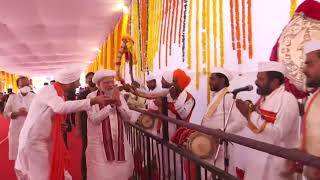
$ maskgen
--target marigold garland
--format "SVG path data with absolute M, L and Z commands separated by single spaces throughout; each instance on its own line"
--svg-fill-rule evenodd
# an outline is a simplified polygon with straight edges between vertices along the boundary
M 174 22 L 175 13 L 178 13 L 176 12 L 176 8 L 177 4 L 176 6 L 177 1 L 175 0 L 173 0 L 173 5 L 171 11 L 171 21 L 170 25 L 171 25 L 170 35 L 169 54 L 171 57 L 172 49 L 172 44 L 173 32 L 174 27 L 175 29 Z
M 168 11 L 168 6 L 169 0 L 166 0 L 165 5 L 165 9 L 164 16 L 165 14 L 164 22 L 165 20 L 164 29 L 162 40 L 162 42 L 164 45 L 166 41 L 165 40 L 166 35 L 167 25 Z
M 188 2 L 187 0 L 183 0 L 184 4 L 183 5 L 183 24 L 182 39 L 182 59 L 184 63 L 185 61 L 185 36 L 186 22 L 187 6 Z M 179 43 L 180 41 L 180 34 L 179 36 Z
M 294 14 L 297 6 L 297 0 L 291 0 L 290 11 L 290 16 L 291 18 Z
M 207 104 L 209 104 L 211 99 L 211 90 L 209 84 L 211 69 L 211 59 L 210 42 L 210 10 L 210 4 L 211 0 L 207 0 L 206 8 L 207 10 L 208 15 L 206 19 L 207 20 L 206 25 L 207 42 Z
M 248 25 L 248 47 L 249 49 L 248 48 L 249 59 L 252 59 L 253 55 L 253 49 L 252 34 L 252 20 L 251 13 L 252 15 L 251 6 L 251 0 L 247 0 L 247 5 L 248 11 L 247 9 L 248 14 L 247 18 L 249 19 L 247 19 Z
M 245 0 L 241 0 L 242 8 L 242 41 L 243 39 L 242 43 L 243 41 L 242 46 L 243 50 L 246 50 L 246 13 L 245 9 L 246 5 Z
M 175 0 L 175 14 L 176 12 L 175 17 L 175 23 L 174 28 L 175 26 L 174 37 L 174 43 L 176 43 L 177 27 L 178 29 L 177 25 L 178 21 L 179 9 L 179 4 L 181 4 L 181 7 L 183 7 L 183 1 L 182 4 L 178 2 L 180 1 L 179 0 Z M 180 17 L 182 17 L 181 15 Z
M 206 64 L 207 57 L 206 54 L 207 49 L 206 47 L 206 43 L 207 39 L 206 36 L 207 36 L 206 32 L 202 32 L 202 63 L 205 64 Z M 207 11 L 206 4 L 206 0 L 203 0 L 202 9 L 202 29 L 204 30 L 206 29 L 206 25 L 207 21 L 206 22 L 207 16 Z M 203 74 L 205 74 L 205 71 L 203 71 Z
M 192 60 L 191 62 L 192 56 L 192 52 L 191 54 L 192 48 L 192 30 L 193 14 L 192 16 L 193 12 L 192 13 L 193 9 L 193 0 L 190 0 L 189 14 L 188 21 L 188 51 L 187 53 L 188 57 L 187 61 L 188 65 L 188 69 L 191 69 L 192 67 Z M 197 1 L 199 0 L 195 0 Z
M 239 0 L 235 0 L 235 7 L 236 23 L 236 37 L 237 43 L 236 41 L 237 48 L 236 46 L 237 54 L 238 64 L 241 64 L 242 62 L 241 44 L 240 35 L 241 37 L 240 30 L 240 25 L 239 8 Z
M 187 12 L 185 10 L 186 5 L 185 0 L 181 0 L 180 16 L 179 32 L 179 36 L 178 34 L 179 40 L 179 48 L 181 45 L 181 38 L 182 28 L 186 28 L 181 26 L 183 25 L 181 24 L 184 24 L 181 22 L 185 21 L 185 14 L 183 13 Z
M 234 0 L 230 0 L 229 3 L 230 1 L 230 15 L 231 29 L 231 33 L 232 45 L 232 49 L 235 50 L 235 35 L 234 28 L 235 30 L 234 25 Z
M 218 21 L 220 21 L 219 25 L 220 29 L 220 39 L 219 37 L 220 41 L 220 66 L 223 67 L 224 67 L 225 62 L 225 58 L 224 41 L 224 24 L 223 7 L 223 0 L 220 0 L 219 3 L 219 16 L 220 20 Z
M 197 0 L 196 3 L 196 87 L 197 91 L 199 89 L 200 77 L 200 72 L 199 55 L 199 31 L 200 27 L 199 23 L 200 13 L 200 4 L 199 0 Z
M 214 49 L 214 66 L 217 67 L 217 61 L 218 63 L 217 58 L 217 30 L 218 32 L 217 27 L 218 27 L 217 24 L 217 0 L 214 0 L 213 3 L 213 33 Z
M 207 36 L 206 32 L 202 32 L 202 48 L 203 64 L 207 63 L 206 62 L 207 56 Z M 206 72 L 205 68 L 203 68 L 203 69 L 203 73 L 205 76 Z
M 168 63 L 168 59 L 169 45 L 168 43 L 169 39 L 170 22 L 171 13 L 170 9 L 171 11 L 171 0 L 169 0 L 168 14 L 167 21 L 166 37 L 166 56 L 165 60 L 166 59 L 165 65 L 167 68 Z
M 162 12 L 161 19 L 160 34 L 159 49 L 159 54 L 158 59 L 159 63 L 158 61 L 159 65 L 159 69 L 161 69 L 161 56 L 162 52 L 161 54 L 161 49 L 163 41 L 163 38 L 162 37 L 164 33 L 164 28 L 166 27 L 163 27 L 163 21 L 165 21 L 164 15 L 165 17 L 165 11 L 164 13 L 165 9 L 165 4 L 166 3 L 162 2 Z

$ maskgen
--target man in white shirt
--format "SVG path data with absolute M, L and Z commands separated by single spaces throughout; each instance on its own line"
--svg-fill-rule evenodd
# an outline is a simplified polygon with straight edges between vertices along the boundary
M 287 148 L 294 148 L 298 142 L 299 130 L 299 109 L 297 99 L 289 92 L 285 89 L 284 80 L 286 68 L 282 63 L 269 61 L 267 62 L 260 62 L 258 65 L 258 71 L 256 83 L 257 87 L 257 93 L 261 96 L 255 105 L 251 104 L 251 105 L 241 100 L 237 100 L 237 106 L 239 110 L 248 121 L 248 127 L 250 130 L 249 138 Z M 244 180 L 290 180 L 294 178 L 294 176 L 287 173 L 286 160 L 257 150 L 247 148 L 246 152 L 247 160 L 244 169 L 245 173 Z
M 201 125 L 210 128 L 223 130 L 226 122 L 227 116 L 233 101 L 233 94 L 228 93 L 229 82 L 231 81 L 233 76 L 228 70 L 220 68 L 214 68 L 211 73 L 209 82 L 210 88 L 213 93 L 213 97 L 202 120 Z M 247 122 L 238 109 L 234 106 L 231 112 L 231 115 L 227 125 L 226 132 L 235 134 L 239 132 L 246 127 Z M 228 145 L 229 162 L 228 173 L 235 175 L 234 158 L 233 150 L 233 146 L 230 142 Z M 224 146 L 221 146 L 216 164 L 217 167 L 223 170 L 224 168 Z M 207 160 L 213 164 L 214 162 L 214 157 Z
M 16 160 L 18 149 L 19 139 L 19 135 L 25 121 L 32 99 L 33 101 L 34 93 L 30 92 L 32 90 L 29 86 L 29 79 L 23 76 L 18 78 L 16 82 L 19 89 L 19 92 L 16 94 L 11 94 L 9 97 L 4 110 L 4 114 L 10 121 L 8 136 L 9 144 L 9 160 Z
M 307 86 L 311 88 L 315 88 L 316 90 L 308 99 L 307 104 L 306 102 L 304 117 L 302 126 L 303 130 L 302 136 L 300 144 L 300 149 L 305 152 L 316 156 L 320 157 L 320 117 L 319 119 L 320 113 L 319 109 L 320 103 L 320 89 L 319 91 L 320 83 L 320 40 L 312 40 L 304 43 L 304 52 L 306 56 L 304 72 L 307 78 Z M 308 180 L 313 180 L 320 179 L 320 169 L 308 166 L 303 166 L 303 172 L 305 176 Z M 291 164 L 291 169 L 294 169 L 294 164 Z
M 81 70 L 80 68 L 67 68 L 60 71 L 55 77 L 56 83 L 53 85 L 46 86 L 40 90 L 34 98 L 30 106 L 26 120 L 20 134 L 19 139 L 18 155 L 14 166 L 19 173 L 20 178 L 28 178 L 32 180 L 56 180 L 67 179 L 71 176 L 65 172 L 68 162 L 68 152 L 65 146 L 62 135 L 62 125 L 65 121 L 66 115 L 73 112 L 81 111 L 90 109 L 91 105 L 98 104 L 103 104 L 109 101 L 110 98 L 100 96 L 89 99 L 73 101 L 66 101 L 64 100 L 67 94 L 75 90 L 80 84 L 79 82 Z
M 91 107 L 91 109 L 87 111 L 88 117 L 87 128 L 88 144 L 86 152 L 87 172 L 87 178 L 90 180 L 128 180 L 133 174 L 134 165 L 133 162 L 133 158 L 124 128 L 124 120 L 130 120 L 130 111 L 123 97 L 114 83 L 115 71 L 109 70 L 98 70 L 95 74 L 92 80 L 97 86 L 98 90 L 91 93 L 86 98 L 93 98 L 102 94 L 113 99 L 114 100 L 103 106 L 95 105 Z

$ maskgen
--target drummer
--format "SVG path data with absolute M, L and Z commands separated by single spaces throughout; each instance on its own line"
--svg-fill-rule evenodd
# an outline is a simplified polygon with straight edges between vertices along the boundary
M 225 69 L 219 68 L 212 69 L 209 81 L 210 88 L 213 93 L 213 96 L 210 103 L 207 108 L 207 110 L 202 120 L 201 125 L 209 128 L 218 129 L 224 129 L 224 117 L 226 117 L 229 110 L 232 104 L 233 99 L 231 94 L 227 94 L 229 85 L 233 77 L 231 72 Z M 233 108 L 231 114 L 229 121 L 227 125 L 226 132 L 235 134 L 239 132 L 246 126 L 247 122 L 240 112 L 237 108 Z M 235 175 L 235 168 L 233 162 L 232 145 L 229 145 L 229 169 L 229 173 Z M 224 148 L 222 147 L 219 152 L 218 158 L 216 164 L 217 168 L 224 169 Z M 214 157 L 208 160 L 209 162 L 214 163 Z

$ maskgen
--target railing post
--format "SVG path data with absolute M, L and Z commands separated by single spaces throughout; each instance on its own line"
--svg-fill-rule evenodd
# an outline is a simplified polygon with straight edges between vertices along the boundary
M 162 125 L 163 139 L 165 141 L 169 141 L 169 136 L 168 125 L 168 121 L 162 121 L 163 127 Z M 162 97 L 162 109 L 161 107 L 162 111 L 162 114 L 166 116 L 168 116 L 168 106 L 167 97 Z
M 150 137 L 146 137 L 147 147 L 146 146 L 147 150 L 147 169 L 148 179 L 152 180 L 150 179 L 152 179 L 152 166 L 151 155 L 150 150 L 151 152 L 150 147 Z

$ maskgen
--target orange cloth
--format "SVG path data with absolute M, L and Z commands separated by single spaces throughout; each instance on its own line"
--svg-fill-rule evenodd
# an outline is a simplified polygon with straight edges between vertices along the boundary
M 62 134 L 61 125 L 61 123 L 65 121 L 66 117 L 66 115 L 62 114 L 55 114 L 52 118 L 53 128 L 52 133 L 53 143 L 52 148 L 50 176 L 50 180 L 63 180 L 64 178 L 64 171 L 68 165 L 70 160 L 69 153 L 65 146 Z M 64 92 L 60 84 L 56 82 L 55 84 L 54 82 L 54 87 L 57 92 L 58 96 L 63 97 L 64 93 Z
M 181 90 L 184 90 L 189 84 L 191 80 L 191 79 L 183 70 L 179 69 L 178 69 L 176 71 L 175 69 L 173 76 L 173 80 L 177 82 L 177 84 Z

